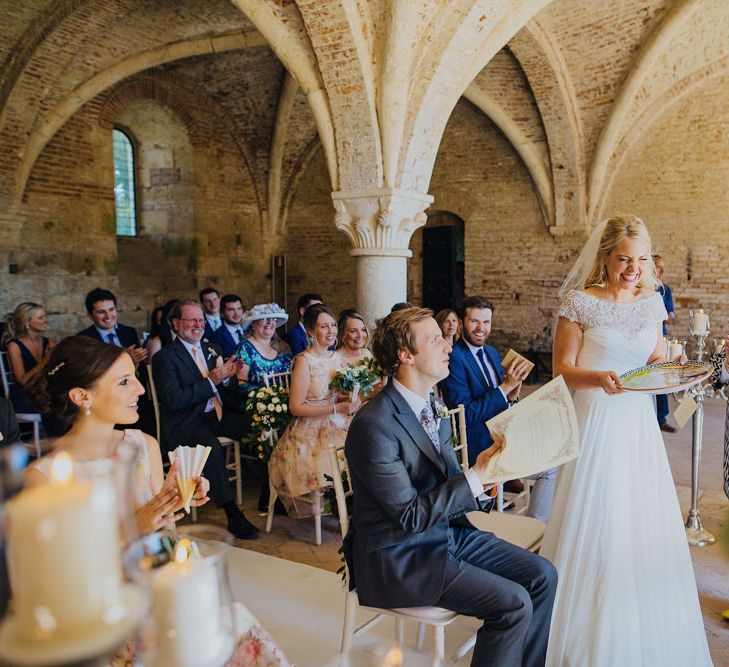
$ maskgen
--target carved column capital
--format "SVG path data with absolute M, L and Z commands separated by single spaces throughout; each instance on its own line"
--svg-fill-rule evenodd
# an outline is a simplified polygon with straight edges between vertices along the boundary
M 355 256 L 370 255 L 411 257 L 412 253 L 408 248 L 413 231 L 426 224 L 427 217 L 424 211 L 433 201 L 433 197 L 426 194 L 390 188 L 332 192 L 332 198 L 335 210 L 335 225 L 348 236 L 353 247 L 351 254 Z

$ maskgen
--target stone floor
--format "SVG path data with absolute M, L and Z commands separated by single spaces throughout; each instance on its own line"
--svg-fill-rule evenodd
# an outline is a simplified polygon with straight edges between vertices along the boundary
M 313 520 L 297 520 L 275 515 L 271 534 L 264 533 L 265 519 L 256 512 L 258 483 L 248 474 L 243 508 L 246 514 L 262 531 L 257 541 L 237 541 L 236 546 L 333 571 L 341 566 L 337 551 L 341 542 L 338 523 L 331 516 L 323 519 L 323 544 L 318 547 L 314 545 L 314 531 Z M 710 649 L 716 667 L 729 667 L 729 623 L 722 619 L 721 612 L 729 607 L 729 536 L 724 543 L 691 550 Z M 729 502 L 722 492 L 722 453 L 725 403 L 717 398 L 706 402 L 702 461 L 700 475 L 701 494 L 699 504 L 704 527 L 719 537 L 725 532 L 729 533 Z M 663 433 L 682 508 L 686 514 L 690 503 L 691 457 L 691 423 L 676 434 Z M 224 525 L 224 516 L 216 508 L 202 508 L 198 520 Z M 641 489 L 632 489 L 636 497 L 636 507 L 639 508 Z

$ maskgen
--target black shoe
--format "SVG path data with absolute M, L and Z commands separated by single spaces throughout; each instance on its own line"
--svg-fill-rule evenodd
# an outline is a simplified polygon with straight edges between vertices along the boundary
M 274 514 L 279 515 L 286 516 L 287 514 L 285 507 L 278 497 L 274 506 Z M 269 506 L 268 502 L 264 503 L 259 499 L 257 508 L 260 516 L 264 516 L 268 514 Z
M 662 423 L 659 427 L 661 431 L 669 433 L 676 433 L 678 429 L 675 427 L 667 423 Z
M 229 518 L 227 527 L 228 531 L 234 535 L 238 539 L 247 540 L 256 538 L 259 531 L 257 527 L 247 520 L 242 512 L 236 516 Z

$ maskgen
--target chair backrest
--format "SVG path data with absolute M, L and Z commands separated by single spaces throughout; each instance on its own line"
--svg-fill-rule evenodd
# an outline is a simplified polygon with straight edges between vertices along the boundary
M 457 441 L 454 445 L 454 449 L 459 456 L 461 468 L 465 471 L 469 468 L 468 455 L 468 449 L 466 425 L 465 408 L 463 404 L 459 404 L 456 408 L 449 410 L 451 422 L 452 432 L 455 436 Z
M 8 355 L 6 350 L 0 350 L 0 374 L 2 377 L 2 384 L 4 397 L 9 400 L 10 396 L 10 385 L 14 382 L 10 368 Z
M 329 462 L 329 466 L 332 473 L 333 484 L 339 517 L 340 527 L 343 539 L 348 531 L 350 519 L 347 503 L 347 498 L 353 495 L 351 479 L 351 476 L 346 458 L 344 454 L 344 446 L 340 446 L 336 448 L 331 447 L 327 448 L 327 453 Z M 343 476 L 346 472 L 348 488 L 344 488 Z
M 266 387 L 275 386 L 279 386 L 288 389 L 290 388 L 291 372 L 289 371 L 284 371 L 284 372 L 264 374 L 263 377 L 264 384 Z
M 148 380 L 150 396 L 152 401 L 155 420 L 155 437 L 159 443 L 161 435 L 160 422 L 160 411 L 157 393 L 152 371 L 152 363 L 150 362 L 148 369 Z

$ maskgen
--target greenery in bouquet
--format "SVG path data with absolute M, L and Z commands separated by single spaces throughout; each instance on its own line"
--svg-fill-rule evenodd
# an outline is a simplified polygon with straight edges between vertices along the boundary
M 248 435 L 244 438 L 244 442 L 250 445 L 256 452 L 259 458 L 265 461 L 269 460 L 273 450 L 275 442 L 274 434 L 280 434 L 289 422 L 291 418 L 288 408 L 288 391 L 286 387 L 275 386 L 263 387 L 252 390 L 249 394 L 245 406 L 245 411 L 251 415 L 251 429 Z
M 351 394 L 354 390 L 355 386 L 359 386 L 359 395 L 365 397 L 373 391 L 374 385 L 380 381 L 382 375 L 382 371 L 377 361 L 373 358 L 366 358 L 356 365 L 350 364 L 338 370 L 334 375 L 330 384 L 330 388 L 339 392 L 346 392 Z

